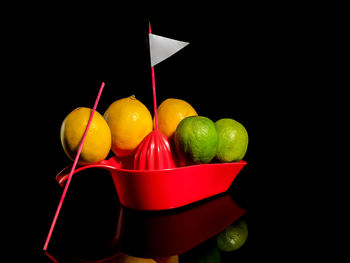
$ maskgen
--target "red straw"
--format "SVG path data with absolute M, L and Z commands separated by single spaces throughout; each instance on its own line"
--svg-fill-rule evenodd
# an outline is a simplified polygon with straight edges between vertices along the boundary
M 95 111 L 101 95 L 105 84 L 103 81 L 102 83 L 94 105 L 86 128 L 76 156 L 72 167 L 67 181 L 60 200 L 54 217 L 47 237 L 43 250 L 46 251 L 54 228 L 59 214 L 64 200 L 71 180 L 73 174 L 79 158 L 88 130 L 92 121 L 93 116 Z
M 154 111 L 155 124 L 155 128 L 158 132 L 158 124 L 157 107 L 156 96 L 155 79 L 154 68 L 155 67 L 151 66 L 152 80 L 153 97 Z M 149 21 L 149 34 L 153 33 L 152 32 L 151 29 L 151 25 Z

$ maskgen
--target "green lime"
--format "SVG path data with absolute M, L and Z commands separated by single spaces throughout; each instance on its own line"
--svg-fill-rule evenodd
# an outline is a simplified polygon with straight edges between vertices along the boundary
M 248 144 L 248 134 L 244 126 L 238 122 L 232 119 L 226 118 L 219 120 L 215 122 L 216 129 L 218 134 L 218 143 L 216 157 L 220 162 L 231 162 L 238 161 L 242 160 L 247 150 Z
M 200 116 L 191 116 L 182 120 L 177 127 L 175 133 L 174 138 L 176 150 L 179 155 L 189 163 L 208 163 L 215 157 L 218 139 L 218 137 L 215 125 L 213 121 L 206 117 Z
M 244 220 L 240 220 L 238 223 L 234 223 L 228 227 L 223 231 L 216 236 L 216 239 L 218 247 L 221 251 L 229 252 L 232 251 L 239 249 L 246 241 L 248 236 L 248 228 L 246 223 Z

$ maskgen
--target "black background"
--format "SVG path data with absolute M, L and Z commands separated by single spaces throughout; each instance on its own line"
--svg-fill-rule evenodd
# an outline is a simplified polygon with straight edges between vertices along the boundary
M 53 178 L 62 168 L 71 163 L 64 153 L 60 144 L 59 131 L 61 123 L 67 114 L 77 107 L 92 107 L 102 80 L 106 83 L 97 111 L 102 114 L 113 101 L 133 94 L 153 112 L 150 65 L 147 38 L 149 20 L 153 33 L 191 43 L 172 57 L 155 67 L 155 72 L 158 104 L 167 98 L 172 97 L 187 100 L 202 115 L 215 121 L 221 118 L 233 118 L 245 126 L 249 135 L 249 146 L 245 159 L 248 163 L 233 185 L 235 197 L 248 210 L 250 235 L 248 245 L 240 255 L 243 263 L 246 256 L 256 254 L 265 259 L 290 257 L 298 255 L 308 249 L 311 242 L 309 238 L 300 239 L 300 221 L 305 222 L 307 210 L 298 202 L 305 187 L 302 172 L 295 178 L 297 167 L 290 162 L 296 158 L 303 159 L 299 145 L 310 136 L 306 127 L 301 137 L 299 127 L 306 124 L 304 108 L 315 88 L 310 82 L 314 75 L 313 64 L 318 57 L 313 55 L 318 46 L 311 40 L 319 29 L 317 25 L 305 18 L 302 12 L 297 14 L 282 6 L 278 12 L 268 7 L 253 6 L 235 9 L 231 12 L 224 12 L 225 7 L 202 10 L 182 12 L 171 15 L 137 15 L 134 9 L 117 8 L 100 10 L 90 6 L 89 10 L 63 7 L 58 13 L 56 7 L 47 8 L 45 12 L 35 11 L 17 13 L 6 21 L 4 34 L 6 63 L 4 82 L 8 96 L 2 99 L 11 98 L 11 105 L 8 109 L 11 122 L 5 132 L 17 139 L 10 153 L 14 169 L 12 173 L 12 192 L 9 215 L 13 232 L 8 243 L 17 251 L 13 256 L 21 255 L 30 258 L 32 253 L 38 260 L 47 260 L 41 251 L 62 191 Z M 115 201 L 114 193 L 107 173 L 99 170 L 96 174 L 73 180 L 59 219 L 68 215 L 70 210 L 78 205 L 85 207 L 82 198 L 93 204 L 94 208 L 113 205 L 110 200 Z M 82 190 L 81 184 L 92 191 Z

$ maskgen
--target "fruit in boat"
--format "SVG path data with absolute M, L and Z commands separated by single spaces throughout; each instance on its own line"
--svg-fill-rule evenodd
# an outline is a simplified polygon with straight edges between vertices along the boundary
M 185 161 L 190 164 L 209 163 L 214 157 L 216 153 L 218 138 L 217 132 L 213 121 L 206 117 L 200 116 L 191 116 L 182 120 L 179 124 L 175 132 L 174 137 L 175 147 L 177 152 L 181 159 Z
M 157 111 L 158 117 L 158 123 L 159 131 L 172 140 L 172 138 L 178 125 L 180 121 L 189 116 L 198 116 L 198 115 L 194 108 L 187 102 L 183 100 L 179 99 L 172 98 L 168 98 L 162 102 L 159 106 Z
M 242 160 L 247 150 L 248 144 L 248 134 L 244 126 L 240 123 L 232 119 L 226 118 L 219 120 L 215 122 L 216 129 L 218 134 L 218 143 L 216 157 L 220 162 L 231 162 L 238 161 Z
M 233 251 L 238 249 L 246 242 L 248 235 L 248 228 L 246 223 L 243 219 L 238 222 L 233 224 L 228 227 L 223 231 L 216 236 L 216 239 L 218 247 L 221 251 L 227 251 L 225 252 Z
M 94 115 L 87 134 L 80 156 L 78 163 L 81 164 L 95 163 L 104 160 L 107 156 L 111 148 L 111 133 L 109 127 L 101 114 L 95 111 Z M 74 160 L 75 158 L 89 120 L 92 110 L 84 107 L 79 107 L 66 116 L 62 123 L 60 131 L 60 137 L 62 146 L 69 159 Z
M 148 135 L 152 130 L 153 125 L 152 121 L 152 117 L 150 112 L 145 105 L 135 98 L 135 96 L 131 96 L 129 97 L 120 99 L 112 103 L 104 113 L 104 117 L 110 128 L 112 136 L 112 149 L 115 154 L 120 157 L 128 156 L 132 155 L 137 147 L 146 135 Z

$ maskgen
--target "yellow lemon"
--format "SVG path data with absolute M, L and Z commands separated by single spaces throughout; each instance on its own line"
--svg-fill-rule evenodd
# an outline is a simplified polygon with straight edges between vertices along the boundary
M 116 262 L 119 263 L 156 263 L 156 261 L 152 259 L 142 258 L 132 256 L 125 254 L 123 254 L 119 257 L 118 257 Z M 176 256 L 172 256 L 164 263 L 179 263 L 177 254 Z
M 198 115 L 194 108 L 187 102 L 183 100 L 179 99 L 169 98 L 162 102 L 158 108 L 157 112 L 158 116 L 158 125 L 159 129 L 163 134 L 169 138 L 172 138 L 179 123 L 185 118 L 189 116 L 198 116 Z
M 104 160 L 107 156 L 111 148 L 111 133 L 108 125 L 100 113 L 95 111 L 94 115 L 87 134 L 80 156 L 78 163 L 81 164 L 95 163 Z M 64 150 L 68 157 L 72 160 L 74 160 L 91 114 L 92 110 L 84 107 L 80 107 L 68 114 L 62 123 L 60 133 L 61 142 Z
M 120 99 L 112 103 L 104 113 L 104 117 L 110 128 L 112 136 L 112 149 L 115 154 L 120 157 L 132 155 L 137 147 L 146 135 L 148 135 L 152 130 L 152 117 L 150 112 L 145 105 L 135 98 L 134 95 L 126 98 Z

